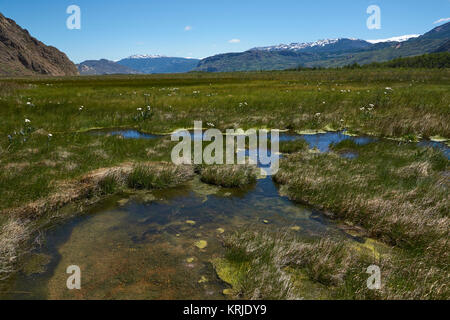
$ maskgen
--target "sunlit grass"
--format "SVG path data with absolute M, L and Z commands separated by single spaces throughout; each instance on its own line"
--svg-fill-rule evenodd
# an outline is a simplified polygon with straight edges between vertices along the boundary
M 210 184 L 221 186 L 227 188 L 240 188 L 255 183 L 257 179 L 257 170 L 255 167 L 244 165 L 206 165 L 201 167 L 200 172 L 201 181 Z
M 143 189 L 164 188 L 182 183 L 193 173 L 167 164 L 166 168 L 148 166 L 149 162 L 170 162 L 170 153 L 174 144 L 168 137 L 151 140 L 127 140 L 117 136 L 94 135 L 87 131 L 97 128 L 134 128 L 151 133 L 167 133 L 180 128 L 191 128 L 196 119 L 222 130 L 230 128 L 272 128 L 296 130 L 341 129 L 382 136 L 403 137 L 409 140 L 434 136 L 450 138 L 450 98 L 448 70 L 411 70 L 325 70 L 294 72 L 271 72 L 130 76 L 3 79 L 0 83 L 0 208 L 4 213 L 60 191 L 62 183 L 76 179 L 96 169 L 112 167 L 126 162 L 138 163 L 126 177 L 113 175 L 104 176 L 97 186 L 101 195 L 112 194 L 124 188 Z M 280 152 L 288 153 L 276 178 L 290 198 L 332 212 L 336 218 L 364 227 L 370 235 L 406 251 L 404 263 L 395 262 L 390 269 L 393 276 L 391 284 L 404 289 L 384 292 L 387 298 L 432 298 L 429 284 L 440 279 L 438 272 L 446 273 L 448 225 L 448 160 L 437 152 L 392 142 L 361 146 L 345 141 L 331 147 L 336 153 L 318 155 L 307 152 L 304 141 L 280 143 Z M 346 293 L 333 291 L 338 297 L 351 298 L 373 297 L 366 293 L 350 296 L 354 283 L 332 278 L 334 270 L 346 256 L 339 244 L 328 243 L 301 245 L 303 260 L 295 265 L 320 285 L 347 288 Z M 266 295 L 260 292 L 256 297 L 275 298 L 295 298 L 285 278 L 280 278 L 286 266 L 270 260 L 279 257 L 269 250 L 285 250 L 286 242 L 276 240 L 267 237 L 268 247 L 261 248 L 264 257 L 255 265 L 271 274 L 253 270 L 246 279 L 246 297 L 253 297 L 257 288 L 264 286 Z M 227 187 L 240 187 L 255 182 L 255 174 L 244 168 L 205 167 L 199 172 L 204 182 Z M 0 223 L 10 234 L 17 230 L 27 233 L 20 220 L 3 219 Z M 21 241 L 19 234 L 3 241 L 11 241 L 9 253 L 13 254 Z M 351 275 L 360 262 L 357 258 L 340 271 Z M 337 153 L 353 151 L 359 156 L 353 160 L 344 159 Z M 258 237 L 250 238 L 247 243 L 267 244 Z M 251 261 L 242 248 L 238 249 L 239 257 Z M 308 270 L 313 262 L 319 262 L 320 269 Z M 410 273 L 404 270 L 408 263 L 415 266 Z M 141 114 L 149 105 L 151 110 L 146 117 Z M 0 260 L 0 271 L 8 265 Z M 274 280 L 272 292 L 266 284 Z M 413 282 L 424 283 L 422 290 Z M 335 256 L 341 260 L 333 267 Z M 259 276 L 267 274 L 266 283 Z M 437 298 L 444 297 L 439 290 Z

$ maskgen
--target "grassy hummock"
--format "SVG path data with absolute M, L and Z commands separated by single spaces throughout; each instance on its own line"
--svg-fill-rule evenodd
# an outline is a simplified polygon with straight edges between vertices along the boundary
M 257 168 L 253 166 L 245 165 L 205 165 L 200 168 L 200 173 L 201 181 L 209 184 L 221 186 L 227 188 L 240 188 L 255 183 L 257 179 Z
M 136 164 L 130 174 L 128 175 L 127 182 L 128 187 L 135 189 L 159 189 L 171 187 L 184 183 L 193 176 L 192 168 L 185 166 L 178 166 L 167 163 L 163 164 Z
M 281 141 L 279 144 L 279 151 L 282 153 L 290 154 L 298 152 L 303 150 L 307 150 L 308 149 L 308 145 L 306 141 L 302 139 L 298 139 L 300 140 L 288 141 Z

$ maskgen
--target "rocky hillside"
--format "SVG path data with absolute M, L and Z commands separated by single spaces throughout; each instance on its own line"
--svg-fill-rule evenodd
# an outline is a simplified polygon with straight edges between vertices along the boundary
M 0 12 L 0 76 L 46 75 L 60 76 L 69 75 L 78 75 L 78 70 L 74 63 L 70 61 L 64 53 L 53 47 L 47 46 L 30 35 L 27 30 L 23 29 L 19 26 L 11 19 L 4 17 Z

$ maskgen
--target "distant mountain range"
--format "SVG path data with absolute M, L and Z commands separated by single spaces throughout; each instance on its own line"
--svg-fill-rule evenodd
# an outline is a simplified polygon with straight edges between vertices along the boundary
M 116 62 L 120 65 L 125 66 L 129 68 L 134 69 L 140 72 L 148 74 L 159 73 L 183 73 L 188 72 L 194 69 L 198 64 L 200 60 L 199 59 L 195 59 L 176 57 L 156 56 L 144 55 L 134 55 Z
M 342 38 L 340 39 L 332 39 L 320 40 L 315 42 L 301 43 L 282 44 L 274 46 L 263 47 L 259 47 L 251 49 L 250 51 L 268 51 L 272 52 L 277 51 L 283 51 L 306 52 L 316 52 L 325 51 L 329 52 L 334 51 L 343 51 L 357 49 L 361 49 L 365 48 L 370 47 L 370 43 L 364 40 L 354 39 L 350 39 Z
M 272 46 L 253 48 L 244 52 L 219 54 L 201 60 L 149 55 L 134 55 L 116 62 L 116 73 L 129 73 L 130 69 L 138 73 L 180 73 L 192 71 L 213 72 L 223 72 L 269 70 L 281 70 L 302 67 L 340 67 L 355 63 L 364 64 L 387 61 L 400 57 L 415 56 L 435 52 L 448 51 L 450 36 L 450 22 L 434 29 L 423 35 L 416 34 L 377 40 L 366 40 L 345 38 L 320 40 L 315 42 L 283 44 Z M 129 67 L 128 72 L 121 72 L 121 66 Z M 103 69 L 99 69 L 97 74 L 108 74 Z M 83 75 L 93 70 L 80 70 Z
M 61 76 L 82 74 L 89 75 L 120 74 L 182 73 L 191 71 L 210 72 L 219 72 L 291 69 L 301 67 L 340 67 L 356 63 L 362 65 L 374 62 L 382 62 L 401 57 L 409 57 L 438 52 L 448 52 L 450 48 L 450 22 L 437 27 L 423 35 L 410 35 L 378 40 L 365 40 L 344 38 L 321 40 L 315 42 L 283 44 L 272 46 L 254 48 L 244 52 L 220 54 L 200 60 L 187 58 L 146 55 L 134 55 L 116 62 L 103 59 L 85 61 L 76 66 L 69 60 L 65 54 L 53 47 L 47 46 L 33 37 L 12 20 L 4 17 L 0 12 L 0 76 L 36 75 L 36 74 Z
M 78 67 L 81 74 L 85 75 L 126 74 L 152 74 L 175 73 L 183 73 L 188 72 L 196 68 L 200 60 L 187 58 L 161 56 L 157 55 L 134 55 L 116 62 L 103 59 L 101 60 L 93 60 L 85 61 L 79 64 Z
M 69 75 L 78 75 L 77 67 L 68 59 L 66 55 L 54 47 L 48 46 L 34 38 L 27 31 L 16 24 L 14 20 L 4 17 L 0 12 L 0 76 L 46 75 L 60 76 Z
M 448 50 L 450 35 L 450 22 L 437 27 L 422 36 L 413 35 L 381 40 L 372 40 L 368 41 L 356 39 L 331 39 L 308 43 L 293 43 L 289 45 L 282 45 L 254 48 L 244 52 L 222 54 L 206 58 L 200 61 L 195 71 L 216 72 L 243 71 L 268 70 L 281 70 L 300 66 L 309 67 L 339 67 L 355 63 L 362 64 L 387 61 L 400 57 L 407 57 Z
M 416 38 L 422 36 L 419 34 L 414 34 L 412 35 L 406 35 L 388 38 L 387 39 L 369 40 L 366 41 L 373 44 L 379 43 L 386 42 L 403 42 L 413 38 Z
M 77 65 L 80 74 L 85 75 L 100 75 L 121 74 L 138 74 L 143 73 L 138 71 L 119 64 L 115 62 L 104 59 L 99 60 L 88 60 L 81 63 Z

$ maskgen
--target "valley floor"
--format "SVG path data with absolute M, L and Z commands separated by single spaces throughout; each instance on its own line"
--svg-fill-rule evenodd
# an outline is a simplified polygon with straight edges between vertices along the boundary
M 196 120 L 222 130 L 230 128 L 276 128 L 304 134 L 346 130 L 349 135 L 366 135 L 388 138 L 366 145 L 357 145 L 346 141 L 330 146 L 330 152 L 320 153 L 299 142 L 282 146 L 287 155 L 282 159 L 280 172 L 274 177 L 280 193 L 293 201 L 319 209 L 331 216 L 349 236 L 352 242 L 325 237 L 318 239 L 298 236 L 292 228 L 231 230 L 219 235 L 226 253 L 210 260 L 220 278 L 231 287 L 226 296 L 262 299 L 329 298 L 342 299 L 449 299 L 448 231 L 449 227 L 449 160 L 438 150 L 413 144 L 421 139 L 447 142 L 450 135 L 450 70 L 442 70 L 371 70 L 364 70 L 333 70 L 210 74 L 196 73 L 172 75 L 0 79 L 0 207 L 0 282 L 8 287 L 13 275 L 23 268 L 40 230 L 71 217 L 83 207 L 113 194 L 141 189 L 156 190 L 182 185 L 198 176 L 205 183 L 237 188 L 254 183 L 256 178 L 248 168 L 178 168 L 169 163 L 173 143 L 168 135 L 154 139 L 124 139 L 119 135 L 91 134 L 93 129 L 132 128 L 149 134 L 162 135 L 180 128 L 191 128 Z M 372 264 L 380 266 L 383 276 L 383 287 L 377 291 L 366 289 L 366 267 Z M 354 160 L 340 156 L 349 152 L 358 156 Z

